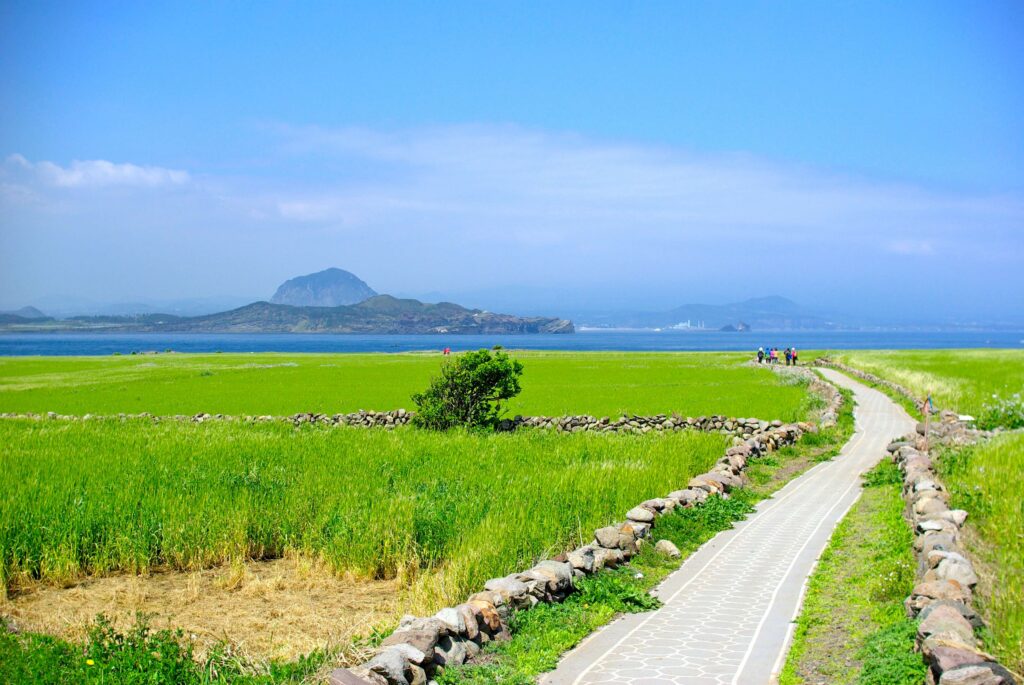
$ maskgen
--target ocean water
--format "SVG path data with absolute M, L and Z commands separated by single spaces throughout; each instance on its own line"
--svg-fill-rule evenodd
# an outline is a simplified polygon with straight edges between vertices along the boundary
M 741 333 L 671 331 L 583 331 L 568 335 L 355 335 L 327 334 L 118 334 L 76 333 L 0 334 L 0 356 L 49 355 L 106 355 L 148 351 L 205 352 L 397 352 L 439 350 L 447 346 L 456 351 L 502 346 L 509 349 L 592 351 L 753 351 L 760 347 L 794 347 L 799 350 L 860 349 L 1024 348 L 1024 331 L 887 332 L 763 332 Z

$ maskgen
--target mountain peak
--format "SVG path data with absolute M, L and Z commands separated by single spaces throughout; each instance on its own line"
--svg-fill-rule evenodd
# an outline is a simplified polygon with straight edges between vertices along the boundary
M 2 314 L 16 316 L 27 319 L 44 319 L 49 317 L 38 309 L 32 306 L 26 306 L 17 310 L 0 312 Z
M 332 267 L 322 271 L 290 279 L 280 286 L 270 301 L 275 304 L 283 304 L 295 306 L 308 306 L 331 307 L 355 304 L 377 295 L 376 291 L 352 273 L 336 267 Z

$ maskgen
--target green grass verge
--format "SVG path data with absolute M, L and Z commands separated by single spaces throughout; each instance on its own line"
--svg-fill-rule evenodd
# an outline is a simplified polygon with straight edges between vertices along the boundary
M 163 415 L 205 413 L 287 415 L 298 412 L 344 413 L 349 411 L 412 408 L 411 393 L 422 390 L 441 365 L 440 354 L 405 353 L 401 354 L 219 354 L 60 358 L 56 357 L 0 358 L 0 412 L 54 412 L 71 414 L 150 413 Z M 773 374 L 743 365 L 749 356 L 738 353 L 573 353 L 516 351 L 511 354 L 524 362 L 523 393 L 508 404 L 510 414 L 549 415 L 588 414 L 615 418 L 623 414 L 678 413 L 691 416 L 714 414 L 790 421 L 805 418 L 807 394 L 803 386 L 786 384 Z
M 984 636 L 985 645 L 1005 666 L 1018 673 L 1024 673 L 1024 531 L 1024 437 L 1023 433 L 1000 435 L 989 441 L 972 446 L 945 451 L 938 456 L 937 467 L 941 479 L 951 493 L 951 506 L 970 512 L 963 540 L 979 574 L 980 582 L 975 591 L 975 606 L 988 623 L 988 630 Z
M 402 577 L 415 587 L 414 606 L 425 609 L 458 602 L 488 578 L 507 574 L 582 541 L 640 501 L 661 495 L 711 466 L 728 444 L 726 436 L 685 431 L 666 434 L 626 435 L 524 431 L 508 434 L 398 430 L 393 431 L 266 424 L 149 422 L 145 420 L 76 422 L 9 420 L 0 424 L 0 581 L 16 583 L 19 575 L 61 583 L 85 574 L 141 572 L 156 566 L 192 570 L 241 559 L 277 558 L 291 552 L 324 559 L 332 569 L 366 577 Z
M 320 652 L 290 663 L 271 662 L 256 669 L 237 660 L 227 648 L 215 650 L 203 662 L 195 661 L 190 645 L 180 631 L 151 631 L 143 619 L 138 621 L 134 628 L 124 633 L 117 632 L 101 617 L 91 630 L 85 645 L 74 645 L 45 635 L 10 633 L 0 618 L 0 682 L 10 685 L 55 685 L 67 683 L 82 683 L 100 685 L 141 685 L 171 683 L 178 685 L 203 685 L 217 683 L 233 683 L 239 685 L 268 685 L 272 683 L 303 683 L 321 667 L 327 656 Z
M 925 680 L 925 667 L 920 656 L 913 651 L 914 623 L 905 618 L 902 602 L 913 587 L 915 564 L 912 553 L 912 534 L 902 515 L 904 504 L 900 494 L 901 475 L 894 464 L 885 460 L 867 474 L 862 496 L 837 527 L 810 580 L 790 651 L 780 679 L 781 685 L 827 682 L 831 684 L 888 685 L 917 685 Z
M 930 392 L 937 407 L 950 409 L 978 417 L 994 395 L 1006 398 L 1016 393 L 1024 393 L 1024 350 L 901 350 L 897 351 L 879 351 L 833 352 L 828 355 L 834 359 L 897 383 L 924 397 Z

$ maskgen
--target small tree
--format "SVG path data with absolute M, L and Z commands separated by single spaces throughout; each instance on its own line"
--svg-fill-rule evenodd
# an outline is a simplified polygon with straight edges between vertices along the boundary
M 501 410 L 500 402 L 516 396 L 521 390 L 519 380 L 523 370 L 522 364 L 500 351 L 479 350 L 451 357 L 442 364 L 440 375 L 432 379 L 429 387 L 424 392 L 413 394 L 412 399 L 418 408 L 413 422 L 419 426 L 436 430 L 444 430 L 458 426 L 476 427 L 493 426 L 498 420 Z

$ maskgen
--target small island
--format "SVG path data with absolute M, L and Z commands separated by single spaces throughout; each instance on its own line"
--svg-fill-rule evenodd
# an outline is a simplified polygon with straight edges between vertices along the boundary
M 123 333 L 304 333 L 371 334 L 567 334 L 576 332 L 571 320 L 552 317 L 523 317 L 468 308 L 450 302 L 430 303 L 379 294 L 350 272 L 333 268 L 289 280 L 280 286 L 271 302 L 259 301 L 232 310 L 197 316 L 182 316 L 158 313 L 117 316 L 76 316 L 63 319 L 48 317 L 35 309 L 3 314 L 0 318 L 0 332 L 100 332 Z

